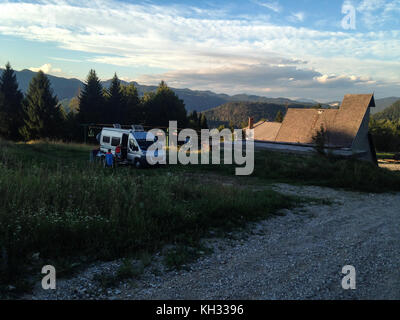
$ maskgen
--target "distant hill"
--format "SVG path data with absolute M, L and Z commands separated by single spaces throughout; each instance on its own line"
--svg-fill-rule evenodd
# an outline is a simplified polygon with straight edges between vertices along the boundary
M 185 103 L 188 112 L 195 110 L 199 112 L 211 109 L 229 102 L 237 101 L 244 101 L 270 103 L 282 104 L 283 105 L 293 103 L 292 100 L 285 98 L 271 98 L 253 95 L 241 94 L 230 96 L 226 94 L 220 94 L 209 91 L 200 91 L 196 90 L 171 88 Z M 71 99 L 79 94 L 79 90 L 83 88 L 83 82 L 77 79 L 68 79 L 51 75 L 47 75 L 51 82 L 54 92 L 62 103 L 65 108 L 68 109 L 69 102 Z M 16 75 L 21 91 L 26 93 L 28 89 L 29 83 L 36 73 L 29 70 L 25 69 L 21 71 L 15 71 Z M 132 82 L 138 89 L 139 96 L 143 96 L 145 92 L 155 91 L 157 86 L 142 85 L 136 82 Z M 101 81 L 103 87 L 107 88 L 110 86 L 111 80 Z M 129 82 L 123 81 L 120 82 L 125 85 L 129 84 Z
M 378 113 L 393 105 L 393 104 L 399 100 L 400 100 L 400 97 L 386 97 L 388 98 L 376 99 L 375 100 L 376 107 L 375 108 L 371 108 L 371 113 L 374 114 Z
M 400 120 L 400 99 L 399 99 L 389 107 L 380 112 L 373 115 L 373 118 L 377 120 L 384 120 L 382 119 L 394 121 Z
M 199 91 L 197 90 L 170 88 L 185 102 L 186 108 L 189 112 L 195 110 L 199 112 L 206 111 L 230 102 L 241 102 L 243 101 L 282 105 L 293 104 L 317 104 L 318 102 L 314 100 L 304 98 L 299 101 L 295 101 L 285 98 L 271 98 L 253 95 L 241 94 L 230 96 L 226 94 L 220 94 L 209 91 Z M 69 79 L 52 75 L 48 75 L 55 93 L 64 106 L 68 106 L 69 100 L 78 95 L 79 91 L 83 87 L 83 82 L 78 79 Z M 17 78 L 21 91 L 26 93 L 30 81 L 35 74 L 35 72 L 25 69 L 16 73 Z M 391 97 L 376 100 L 377 107 L 372 109 L 372 114 L 381 111 L 392 104 L 400 98 Z M 138 89 L 139 95 L 142 96 L 145 92 L 154 91 L 158 88 L 154 86 L 143 85 L 133 82 Z M 102 81 L 102 85 L 107 88 L 110 86 L 111 80 Z M 121 81 L 125 86 L 129 82 Z M 3 70 L 0 67 L 0 72 Z
M 48 75 L 47 75 L 52 85 L 54 92 L 60 100 L 66 99 L 70 99 L 78 94 L 79 90 L 82 86 L 82 82 L 77 79 L 70 79 Z M 27 92 L 29 84 L 32 78 L 36 73 L 26 69 L 20 71 L 15 71 L 20 90 L 25 93 Z
M 307 103 L 318 104 L 319 102 L 315 100 L 306 98 L 299 98 L 301 99 L 296 99 L 296 102 L 305 103 Z
M 213 108 L 229 101 L 231 97 L 225 94 L 219 94 L 209 91 L 198 91 L 187 89 L 181 89 L 171 88 L 179 97 L 180 99 L 184 100 L 187 110 L 190 111 L 194 110 L 201 111 Z M 79 94 L 79 90 L 83 87 L 83 82 L 77 79 L 70 79 L 49 75 L 47 75 L 51 82 L 54 92 L 57 96 L 64 106 L 68 106 L 68 101 Z M 21 71 L 15 71 L 18 83 L 21 91 L 26 93 L 30 82 L 36 73 L 29 70 L 25 69 Z M 133 82 L 138 89 L 139 96 L 143 96 L 145 92 L 155 91 L 158 86 L 153 86 L 141 85 L 136 82 Z M 101 81 L 103 87 L 109 88 L 111 80 Z M 125 81 L 121 81 L 122 84 L 126 85 L 130 83 Z M 3 69 L 0 69 L 1 73 Z
M 228 126 L 231 122 L 236 127 L 241 127 L 243 122 L 247 122 L 249 117 L 253 117 L 255 122 L 265 119 L 269 121 L 274 121 L 279 110 L 285 115 L 286 113 L 286 105 L 290 108 L 296 107 L 297 108 L 309 108 L 313 106 L 313 104 L 305 103 L 296 103 L 292 101 L 288 104 L 263 102 L 254 102 L 243 101 L 239 102 L 229 102 L 211 110 L 205 111 L 206 118 L 210 127 L 217 127 L 220 125 Z

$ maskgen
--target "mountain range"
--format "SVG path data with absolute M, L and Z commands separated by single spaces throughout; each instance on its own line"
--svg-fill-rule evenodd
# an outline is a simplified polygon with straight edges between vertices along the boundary
M 305 98 L 294 101 L 286 98 L 271 98 L 260 96 L 244 94 L 231 95 L 215 93 L 211 91 L 202 91 L 196 90 L 171 88 L 184 102 L 189 112 L 195 110 L 201 112 L 215 108 L 230 102 L 243 102 L 260 103 L 278 105 L 285 105 L 300 104 L 306 106 L 311 106 L 319 103 L 314 100 Z M 80 90 L 83 86 L 83 82 L 78 79 L 58 77 L 51 75 L 47 75 L 52 85 L 52 87 L 59 100 L 63 102 L 63 105 L 68 105 L 70 100 L 78 95 Z M 36 73 L 27 69 L 19 71 L 15 71 L 21 92 L 27 93 L 29 82 Z M 373 114 L 381 111 L 392 104 L 400 98 L 392 97 L 381 99 L 376 99 L 376 103 L 377 107 L 372 110 Z M 141 96 L 146 92 L 157 90 L 157 86 L 142 85 L 136 82 L 133 82 L 138 89 L 139 95 Z M 102 81 L 102 85 L 107 88 L 110 86 L 111 80 Z M 121 83 L 125 85 L 129 83 L 121 80 Z
M 215 108 L 205 111 L 205 115 L 209 126 L 214 128 L 223 125 L 226 127 L 232 125 L 237 128 L 243 127 L 247 122 L 249 117 L 253 117 L 254 123 L 256 123 L 261 120 L 274 121 L 279 111 L 280 111 L 283 116 L 286 114 L 287 108 L 309 108 L 313 105 L 307 103 L 295 102 L 284 104 L 279 103 L 257 102 L 239 101 L 241 102 L 229 102 Z
M 374 119 L 379 120 L 385 120 L 396 121 L 400 120 L 400 100 L 398 100 L 390 106 L 386 108 L 382 111 L 374 114 L 373 117 Z

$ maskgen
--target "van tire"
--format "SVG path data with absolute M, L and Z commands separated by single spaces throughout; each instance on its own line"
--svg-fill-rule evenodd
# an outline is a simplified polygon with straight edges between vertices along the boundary
M 134 163 L 135 168 L 138 169 L 142 168 L 142 164 L 140 160 L 138 159 L 136 159 Z

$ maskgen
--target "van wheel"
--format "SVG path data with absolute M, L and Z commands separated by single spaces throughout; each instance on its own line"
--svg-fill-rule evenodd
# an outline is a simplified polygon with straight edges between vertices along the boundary
M 135 160 L 135 165 L 134 163 L 135 167 L 135 168 L 139 169 L 143 166 L 142 165 L 140 160 Z

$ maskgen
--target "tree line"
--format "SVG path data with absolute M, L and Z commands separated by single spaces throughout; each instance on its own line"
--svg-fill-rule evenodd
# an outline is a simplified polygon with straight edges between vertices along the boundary
M 155 92 L 146 92 L 143 97 L 139 97 L 138 91 L 134 84 L 123 85 L 115 73 L 108 88 L 104 88 L 95 71 L 90 70 L 83 87 L 80 91 L 78 97 L 72 99 L 67 113 L 53 91 L 48 77 L 40 70 L 32 79 L 25 95 L 19 90 L 15 73 L 8 62 L 0 78 L 0 136 L 10 140 L 19 141 L 26 141 L 36 139 L 60 139 L 66 141 L 81 141 L 83 137 L 83 129 L 82 125 L 119 123 L 123 125 L 140 124 L 151 127 L 167 127 L 170 120 L 178 121 L 178 127 L 184 128 L 188 127 L 198 130 L 208 128 L 206 116 L 202 113 L 198 114 L 195 110 L 188 115 L 184 103 L 162 80 Z
M 382 111 L 371 116 L 371 119 L 369 125 L 370 132 L 372 136 L 377 150 L 385 152 L 400 152 L 400 100 L 393 103 L 393 104 Z
M 369 130 L 373 138 L 374 143 L 377 150 L 383 152 L 400 152 L 400 119 L 393 120 L 385 119 L 375 119 L 373 116 L 369 125 Z

